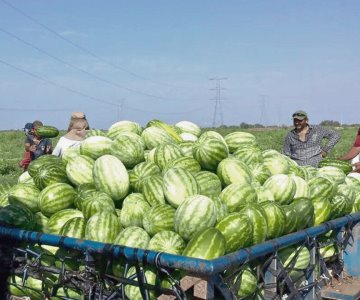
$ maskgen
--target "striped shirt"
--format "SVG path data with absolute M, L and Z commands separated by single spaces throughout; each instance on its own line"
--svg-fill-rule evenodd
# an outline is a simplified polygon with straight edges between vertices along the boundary
M 312 166 L 317 167 L 319 162 L 322 160 L 321 151 L 329 152 L 339 140 L 340 136 L 336 131 L 327 128 L 322 126 L 313 126 L 309 125 L 309 129 L 305 137 L 305 141 L 301 141 L 298 134 L 295 129 L 291 130 L 286 136 L 284 145 L 283 149 L 283 153 L 288 156 L 295 161 L 300 165 L 308 165 Z M 328 140 L 326 144 L 322 146 L 322 142 L 323 138 Z

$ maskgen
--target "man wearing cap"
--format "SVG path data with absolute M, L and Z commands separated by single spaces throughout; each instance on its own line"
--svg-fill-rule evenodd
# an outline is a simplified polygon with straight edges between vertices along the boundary
M 337 143 L 340 137 L 338 133 L 335 131 L 322 126 L 314 125 L 310 125 L 308 122 L 308 116 L 305 111 L 299 110 L 292 114 L 294 129 L 289 132 L 286 137 L 283 149 L 283 153 L 295 161 L 300 165 L 308 165 L 317 167 L 319 163 Z M 328 140 L 326 144 L 322 145 L 323 138 Z

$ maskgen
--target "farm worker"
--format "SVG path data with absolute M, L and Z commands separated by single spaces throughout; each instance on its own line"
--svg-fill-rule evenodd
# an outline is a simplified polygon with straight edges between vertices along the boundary
M 85 114 L 81 112 L 74 112 L 71 117 L 68 128 L 68 132 L 60 138 L 52 154 L 61 157 L 66 149 L 73 147 L 80 147 L 81 142 L 85 139 L 86 133 L 89 129 L 89 125 L 87 120 Z
M 350 150 L 344 155 L 338 158 L 340 160 L 347 161 L 351 161 L 352 164 L 358 163 L 360 160 L 360 128 L 359 128 L 354 142 Z
M 293 119 L 294 128 L 287 134 L 283 148 L 283 153 L 295 161 L 300 165 L 308 165 L 317 167 L 319 163 L 337 143 L 340 137 L 338 133 L 335 131 L 322 126 L 314 125 L 310 125 L 307 113 L 304 111 L 300 110 L 293 113 L 292 117 Z M 328 140 L 326 144 L 322 145 L 323 138 Z
M 25 151 L 24 156 L 24 158 L 19 162 L 19 166 L 25 171 L 27 171 L 28 165 L 30 164 L 31 160 L 31 152 L 29 151 Z M 32 133 L 33 126 L 32 123 L 26 123 L 23 129 L 26 137 L 30 134 Z
M 31 156 L 31 160 L 37 159 L 39 157 L 45 154 L 51 154 L 52 150 L 52 143 L 50 139 L 46 138 L 40 138 L 37 134 L 37 129 L 43 125 L 44 124 L 40 121 L 37 120 L 32 123 L 32 129 L 31 131 L 27 136 L 25 140 L 25 151 L 29 151 Z

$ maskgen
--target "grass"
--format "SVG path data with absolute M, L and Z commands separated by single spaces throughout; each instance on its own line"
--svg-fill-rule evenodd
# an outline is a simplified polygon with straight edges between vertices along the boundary
M 24 152 L 24 146 L 25 136 L 22 131 L 0 131 L 0 151 L 1 155 L 0 162 L 0 184 L 5 183 L 15 184 L 22 171 L 22 170 L 19 166 L 19 161 L 23 158 Z M 254 134 L 261 149 L 274 149 L 280 151 L 282 150 L 283 142 L 286 135 L 291 128 L 262 128 L 258 129 L 254 128 L 250 129 L 242 129 L 233 126 L 231 127 L 223 127 L 212 129 L 222 134 L 223 136 L 234 131 L 245 131 Z M 351 147 L 354 141 L 358 128 L 359 127 L 339 127 L 335 129 L 340 133 L 341 137 L 339 142 L 330 153 L 328 157 L 338 157 L 346 153 Z M 55 146 L 59 137 L 52 140 L 54 146 Z M 66 132 L 61 132 L 60 135 L 62 135 Z

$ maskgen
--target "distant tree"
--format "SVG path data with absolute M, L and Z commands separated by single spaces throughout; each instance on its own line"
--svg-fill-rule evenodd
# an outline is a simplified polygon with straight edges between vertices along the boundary
M 341 126 L 340 122 L 331 120 L 323 120 L 325 121 L 321 121 L 320 124 L 322 126 L 332 126 L 336 127 Z

